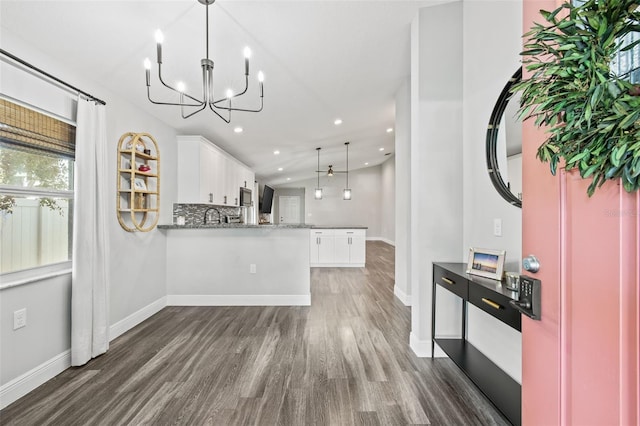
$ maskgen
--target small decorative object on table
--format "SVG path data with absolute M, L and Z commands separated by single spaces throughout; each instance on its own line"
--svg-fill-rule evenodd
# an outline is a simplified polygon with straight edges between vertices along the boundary
M 503 272 L 506 251 L 502 250 L 503 251 L 488 249 L 470 248 L 467 268 L 466 273 L 476 275 L 496 280 L 501 280 Z
M 505 287 L 510 290 L 515 291 L 519 291 L 519 284 L 520 276 L 518 273 L 510 272 L 505 272 Z

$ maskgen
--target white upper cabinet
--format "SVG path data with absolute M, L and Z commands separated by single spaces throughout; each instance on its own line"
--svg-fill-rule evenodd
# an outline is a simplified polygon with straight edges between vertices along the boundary
M 255 174 L 246 166 L 201 136 L 181 136 L 177 137 L 178 145 L 178 192 L 177 203 L 192 203 L 234 206 L 239 206 L 239 195 L 240 187 L 244 185 L 245 180 L 249 180 L 252 188 Z

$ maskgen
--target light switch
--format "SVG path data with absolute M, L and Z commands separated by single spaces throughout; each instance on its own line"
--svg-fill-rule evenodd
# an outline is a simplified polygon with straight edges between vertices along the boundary
M 502 237 L 502 220 L 499 218 L 495 218 L 494 221 L 494 236 Z
M 256 274 L 256 264 L 250 264 L 250 274 Z

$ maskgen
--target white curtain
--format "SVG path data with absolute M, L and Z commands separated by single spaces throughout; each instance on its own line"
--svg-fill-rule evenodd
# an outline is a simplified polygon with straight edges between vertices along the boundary
M 109 341 L 108 331 L 109 325 L 108 292 L 109 274 L 108 255 L 108 234 L 106 226 L 108 184 L 107 179 L 107 171 L 105 106 L 79 98 L 77 116 L 75 176 L 74 180 L 75 192 L 73 225 L 73 261 L 71 315 L 71 364 L 75 366 L 82 365 L 107 350 Z

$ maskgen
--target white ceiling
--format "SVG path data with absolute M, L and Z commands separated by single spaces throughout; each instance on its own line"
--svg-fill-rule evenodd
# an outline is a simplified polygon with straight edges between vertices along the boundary
M 156 79 L 154 31 L 160 27 L 165 36 L 163 51 L 163 75 L 168 82 L 184 81 L 190 94 L 200 97 L 201 85 L 200 61 L 205 55 L 205 7 L 195 0 L 165 1 L 57 1 L 1 0 L 0 15 L 2 27 L 93 79 L 178 130 L 180 134 L 202 134 L 254 169 L 261 182 L 273 185 L 315 177 L 317 158 L 316 147 L 321 147 L 320 163 L 323 170 L 331 163 L 337 171 L 345 168 L 345 142 L 349 141 L 349 170 L 381 164 L 394 149 L 394 134 L 385 130 L 394 126 L 394 97 L 404 79 L 408 77 L 410 64 L 410 24 L 419 8 L 434 3 L 427 1 L 272 1 L 217 0 L 210 8 L 210 56 L 216 63 L 214 82 L 217 98 L 229 87 L 240 88 L 244 83 L 243 47 L 252 48 L 250 87 L 242 102 L 236 101 L 234 105 L 252 108 L 258 105 L 256 74 L 260 68 L 265 74 L 265 105 L 262 113 L 233 113 L 231 124 L 227 124 L 207 110 L 185 120 L 181 118 L 177 107 L 151 105 L 146 98 L 143 59 L 148 56 L 154 65 L 152 72 L 152 97 L 168 100 Z M 239 135 L 232 130 L 238 125 L 245 130 Z M 344 121 L 339 127 L 333 124 L 337 117 Z

